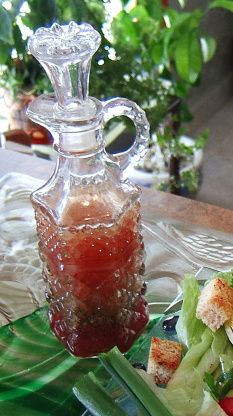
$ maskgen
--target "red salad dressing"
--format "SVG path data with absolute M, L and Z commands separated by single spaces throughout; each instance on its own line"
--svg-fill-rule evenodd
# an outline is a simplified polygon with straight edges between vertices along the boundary
M 114 224 L 91 226 L 90 223 L 81 227 L 73 226 L 71 222 L 85 224 L 84 211 L 89 220 L 101 211 L 99 205 L 92 201 L 87 207 L 76 205 L 72 205 L 66 209 L 62 222 L 66 224 L 70 222 L 70 226 L 55 226 L 37 207 L 36 212 L 41 257 L 44 262 L 44 278 L 48 285 L 47 296 L 50 304 L 49 315 L 52 330 L 70 352 L 77 356 L 88 357 L 110 349 L 116 345 L 123 352 L 128 350 L 136 338 L 142 331 L 148 320 L 148 313 L 147 304 L 141 293 L 142 285 L 140 274 L 143 269 L 143 245 L 140 228 L 139 204 L 136 203 L 123 213 Z M 106 210 L 106 218 L 109 214 Z

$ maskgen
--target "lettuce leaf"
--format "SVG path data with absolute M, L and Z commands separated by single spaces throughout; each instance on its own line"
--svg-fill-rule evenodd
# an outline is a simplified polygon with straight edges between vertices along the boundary
M 220 272 L 215 276 L 223 279 L 228 283 L 229 286 L 233 287 L 233 270 L 231 270 L 227 272 Z
M 196 310 L 198 301 L 201 291 L 197 280 L 194 275 L 190 274 L 186 274 L 184 279 L 182 283 L 183 297 L 183 302 L 180 314 L 179 319 L 176 326 L 176 330 L 179 341 L 187 347 L 188 349 L 199 342 L 200 342 L 202 335 L 206 328 L 202 321 L 196 318 Z
M 206 372 L 211 374 L 220 366 L 220 356 L 226 352 L 229 346 L 229 342 L 223 326 L 214 334 L 209 328 L 196 318 L 196 309 L 200 292 L 198 282 L 194 275 L 186 275 L 183 284 L 183 303 L 179 319 L 176 328 L 178 338 L 181 343 L 185 344 L 188 350 L 162 395 L 167 407 L 173 411 L 174 416 L 180 416 L 185 414 L 187 416 L 216 416 L 225 415 L 225 412 L 219 407 L 217 403 L 206 390 L 207 388 L 204 381 L 204 376 Z
M 196 416 L 226 416 L 226 414 L 221 408 L 218 404 L 212 397 L 209 392 L 204 391 L 204 398 L 201 409 L 197 412 Z
M 174 416 L 194 416 L 198 412 L 202 405 L 204 398 L 203 380 L 198 371 L 192 368 L 188 371 L 183 373 L 184 374 L 179 373 L 179 380 L 175 378 L 174 382 L 168 384 L 168 385 L 164 392 L 164 399 L 168 408 L 168 409 L 172 410 Z
M 178 368 L 164 391 L 162 399 L 168 408 L 172 410 L 174 416 L 180 416 L 184 415 L 189 416 L 203 415 L 208 416 L 223 415 L 225 414 L 219 407 L 213 398 L 205 392 L 206 387 L 204 381 L 203 382 L 205 372 L 211 373 L 219 366 L 220 360 L 219 356 L 223 353 L 226 348 L 227 343 L 227 339 L 223 328 L 214 333 L 210 329 L 206 327 L 202 335 L 201 340 L 198 344 L 193 345 L 187 352 Z
M 221 370 L 223 372 L 228 372 L 232 367 L 233 369 L 233 349 L 232 345 L 228 343 L 226 350 L 225 348 L 224 354 L 220 354 L 220 358 Z
M 229 341 L 225 331 L 224 327 L 221 327 L 219 330 L 214 333 L 211 331 L 213 338 L 213 340 L 210 347 L 201 358 L 200 362 L 198 364 L 197 368 L 200 373 L 204 376 L 205 372 L 212 373 L 217 369 L 220 363 L 220 355 L 224 353 L 229 343 Z

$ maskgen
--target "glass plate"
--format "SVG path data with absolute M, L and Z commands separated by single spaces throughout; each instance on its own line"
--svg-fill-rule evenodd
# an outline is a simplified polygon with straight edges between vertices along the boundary
M 40 416 L 57 414 L 66 416 L 82 414 L 84 409 L 74 398 L 72 392 L 72 388 L 79 375 L 94 369 L 97 364 L 97 360 L 93 359 L 79 359 L 71 356 L 57 340 L 50 330 L 47 317 L 47 308 L 41 308 L 27 317 L 18 320 L 1 328 L 0 333 L 0 361 L 1 365 L 0 378 L 0 414 L 6 416 L 22 416 L 20 415 Z
M 0 179 L 0 326 L 7 324 L 19 318 L 27 315 L 45 304 L 44 295 L 44 285 L 41 275 L 41 264 L 37 250 L 36 228 L 33 210 L 29 199 L 31 192 L 41 186 L 43 182 L 29 176 L 16 173 L 10 173 Z M 148 283 L 148 298 L 153 312 L 162 312 L 170 303 L 180 291 L 180 283 L 185 272 L 197 273 L 201 266 L 179 255 L 168 245 L 164 244 L 154 233 L 154 224 L 147 222 L 147 218 L 143 218 L 143 229 L 146 255 L 145 260 L 146 271 L 145 279 Z
M 79 415 L 83 414 L 83 408 L 72 395 L 72 387 L 79 374 L 92 370 L 98 364 L 95 359 L 83 360 L 72 357 L 55 338 L 50 331 L 47 319 L 47 310 L 44 299 L 44 285 L 41 275 L 41 265 L 37 251 L 37 241 L 35 229 L 34 213 L 29 198 L 31 192 L 40 186 L 43 182 L 29 176 L 14 173 L 4 176 L 0 181 L 0 327 L 0 405 L 0 415 L 9 416 L 19 416 L 23 415 L 38 416 L 53 415 L 57 414 L 65 416 Z M 174 232 L 173 225 L 177 231 L 177 226 L 169 222 L 160 223 L 143 216 L 143 229 L 146 255 L 145 260 L 146 269 L 145 276 L 147 283 L 147 297 L 151 313 L 161 313 L 181 291 L 180 284 L 185 273 L 190 272 L 204 278 L 209 277 L 208 267 L 213 267 L 212 263 L 203 264 L 203 260 L 192 249 L 188 249 Z M 233 243 L 229 238 L 221 235 L 221 247 L 229 246 Z M 191 232 L 198 232 L 190 227 L 185 234 L 183 226 L 182 232 L 187 238 Z M 223 266 L 228 267 L 232 260 L 229 255 Z M 146 350 L 139 349 L 138 353 L 146 357 Z

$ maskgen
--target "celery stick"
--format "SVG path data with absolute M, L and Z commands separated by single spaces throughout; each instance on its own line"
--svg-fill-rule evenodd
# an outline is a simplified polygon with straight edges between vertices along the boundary
M 73 389 L 74 394 L 83 405 L 91 412 L 93 416 L 127 416 L 125 412 L 121 409 L 111 397 L 100 384 L 94 374 L 91 372 L 79 378 L 75 385 Z
M 102 358 L 100 359 L 103 365 L 109 373 L 114 379 L 117 383 L 121 385 L 126 392 L 132 397 L 133 395 L 133 398 L 138 410 L 140 411 L 139 415 L 142 416 L 151 416 L 151 415 L 145 408 L 139 399 L 129 387 L 126 381 L 123 379 L 121 377 L 105 359 Z
M 104 366 L 105 365 L 107 369 L 111 367 L 114 373 L 118 376 L 119 381 L 121 379 L 123 387 L 128 386 L 127 390 L 136 397 L 138 398 L 142 405 L 151 416 L 172 416 L 170 412 L 152 390 L 148 386 L 147 384 L 118 349 L 117 350 L 117 346 L 107 353 L 100 354 L 99 358 Z

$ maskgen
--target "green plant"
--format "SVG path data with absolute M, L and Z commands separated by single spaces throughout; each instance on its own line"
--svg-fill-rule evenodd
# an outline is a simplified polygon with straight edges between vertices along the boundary
M 131 98 L 135 100 L 147 111 L 152 133 L 157 132 L 158 143 L 164 156 L 164 160 L 170 175 L 170 183 L 169 188 L 171 192 L 178 193 L 183 186 L 187 185 L 192 192 L 197 183 L 197 177 L 194 171 L 181 175 L 180 168 L 183 159 L 189 157 L 200 145 L 200 137 L 196 139 L 193 146 L 186 146 L 179 141 L 184 124 L 192 119 L 187 103 L 191 88 L 200 83 L 203 67 L 214 55 L 216 47 L 215 39 L 202 33 L 202 22 L 211 9 L 218 7 L 223 7 L 233 12 L 233 1 L 210 1 L 205 11 L 198 9 L 188 12 L 184 10 L 185 1 L 181 0 L 177 2 L 181 6 L 176 8 L 169 6 L 169 1 L 157 0 L 152 2 L 148 0 L 138 0 L 136 6 L 130 9 L 127 2 L 122 0 L 122 10 L 112 22 L 111 31 L 113 38 L 112 44 L 116 52 L 118 67 L 120 62 L 125 63 L 124 80 L 127 75 L 127 85 L 132 85 Z M 155 139 L 152 134 L 149 153 L 153 158 L 153 151 L 156 147 Z M 207 135 L 203 133 L 201 143 L 203 148 L 207 139 Z M 158 129 L 161 125 L 165 128 L 162 135 Z M 138 168 L 145 167 L 142 161 Z
M 35 65 L 33 58 L 27 52 L 27 35 L 34 29 L 40 26 L 40 24 L 45 25 L 53 19 L 56 11 L 55 3 L 53 0 L 49 2 L 45 2 L 44 6 L 43 17 L 41 13 L 36 14 L 38 1 L 28 1 L 28 11 L 31 6 L 32 8 L 28 14 L 22 10 L 23 1 L 17 0 L 11 1 L 11 7 L 8 11 L 4 7 L 4 2 L 1 2 L 0 11 L 0 20 L 1 24 L 0 35 L 0 44 L 1 86 L 7 89 L 15 100 L 21 91 L 33 92 L 36 87 L 40 93 L 47 89 L 46 81 L 38 65 Z
M 166 126 L 163 139 L 159 133 L 159 144 L 163 153 L 167 155 L 166 163 L 170 171 L 172 192 L 177 192 L 182 183 L 180 172 L 180 164 L 183 158 L 190 156 L 190 149 L 179 144 L 180 131 L 184 124 L 190 120 L 191 116 L 187 103 L 191 87 L 200 83 L 203 66 L 214 55 L 216 46 L 214 38 L 202 34 L 202 20 L 215 7 L 223 7 L 233 12 L 233 0 L 214 0 L 209 2 L 205 11 L 196 9 L 191 12 L 184 11 L 186 0 L 177 0 L 177 8 L 171 7 L 168 0 L 139 0 L 135 1 L 121 0 L 121 11 L 114 17 L 109 16 L 106 6 L 108 0 L 32 0 L 10 0 L 11 8 L 6 9 L 6 2 L 0 1 L 0 83 L 16 98 L 21 91 L 27 91 L 36 94 L 49 91 L 50 87 L 47 77 L 42 68 L 27 52 L 26 44 L 29 32 L 36 30 L 39 26 L 49 26 L 55 21 L 62 23 L 72 20 L 89 22 L 101 33 L 102 43 L 93 60 L 90 87 L 90 94 L 100 99 L 116 96 L 124 96 L 136 102 L 145 109 L 151 126 L 152 137 L 150 145 L 150 152 L 153 147 L 154 139 L 153 133 L 157 132 L 161 125 Z M 191 151 L 201 145 L 197 139 Z

